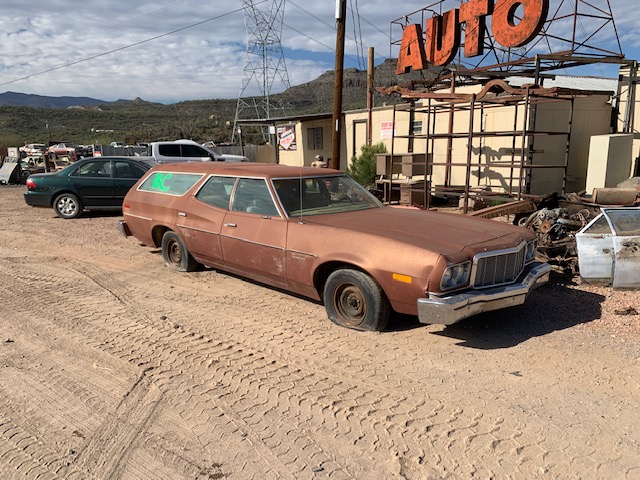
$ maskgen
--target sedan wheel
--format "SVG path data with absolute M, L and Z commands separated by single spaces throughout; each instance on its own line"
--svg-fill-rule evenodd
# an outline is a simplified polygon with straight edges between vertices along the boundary
M 162 238 L 162 252 L 165 263 L 172 268 L 178 271 L 185 272 L 197 270 L 198 264 L 196 261 L 188 251 L 184 245 L 179 235 L 172 231 L 167 231 Z
M 362 272 L 350 269 L 335 270 L 328 278 L 324 290 L 324 303 L 330 320 L 338 325 L 359 330 L 378 331 L 384 330 L 388 321 L 390 310 L 389 302 L 381 288 L 373 278 Z
M 78 217 L 82 213 L 83 209 L 81 202 L 75 194 L 66 193 L 58 196 L 54 202 L 54 210 L 59 217 L 66 219 L 70 219 Z

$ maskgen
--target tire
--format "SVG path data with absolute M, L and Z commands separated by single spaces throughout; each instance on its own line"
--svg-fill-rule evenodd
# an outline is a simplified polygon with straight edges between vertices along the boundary
M 81 202 L 76 195 L 69 193 L 64 193 L 55 198 L 53 205 L 56 214 L 63 219 L 71 219 L 80 216 L 83 211 L 83 207 Z
M 172 231 L 166 231 L 162 238 L 162 254 L 166 265 L 177 271 L 184 272 L 188 272 L 196 270 L 199 265 L 186 248 L 179 235 Z
M 325 284 L 323 297 L 326 311 L 330 320 L 337 325 L 363 331 L 382 331 L 387 325 L 390 313 L 390 303 L 381 288 L 373 278 L 362 272 L 350 269 L 339 269 L 330 274 Z
M 57 160 L 57 155 L 54 153 L 50 153 L 49 155 L 49 159 L 53 161 Z

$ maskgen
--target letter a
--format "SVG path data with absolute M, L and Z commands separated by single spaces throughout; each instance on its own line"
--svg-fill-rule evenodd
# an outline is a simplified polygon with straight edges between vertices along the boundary
M 396 71 L 396 75 L 408 73 L 412 70 L 422 70 L 427 68 L 427 64 L 422 33 L 422 27 L 418 24 L 413 24 L 405 27 L 403 33 Z

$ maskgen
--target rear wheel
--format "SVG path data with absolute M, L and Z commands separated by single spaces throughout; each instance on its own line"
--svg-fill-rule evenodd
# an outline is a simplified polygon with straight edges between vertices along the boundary
M 76 195 L 69 193 L 64 193 L 55 198 L 53 206 L 56 213 L 59 217 L 66 219 L 71 219 L 80 216 L 83 210 L 82 204 Z
M 383 331 L 388 322 L 390 311 L 389 302 L 381 288 L 373 278 L 366 274 L 357 270 L 347 269 L 340 269 L 335 271 L 328 277 L 324 290 L 324 303 L 329 319 L 336 324 L 349 328 L 368 331 Z
M 172 268 L 178 271 L 185 272 L 193 271 L 197 269 L 198 265 L 196 261 L 188 251 L 184 245 L 179 235 L 172 231 L 166 231 L 162 238 L 162 252 L 165 263 Z

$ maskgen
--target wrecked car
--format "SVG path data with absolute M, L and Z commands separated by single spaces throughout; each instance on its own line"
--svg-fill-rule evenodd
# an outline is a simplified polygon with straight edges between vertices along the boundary
M 581 278 L 588 283 L 602 285 L 610 285 L 614 288 L 640 288 L 640 207 L 619 207 L 615 208 L 602 208 L 601 213 L 576 234 L 579 268 Z
M 537 240 L 532 232 L 522 227 L 457 214 L 392 208 L 383 204 L 364 188 L 338 170 L 245 163 L 198 162 L 160 165 L 148 171 L 125 196 L 119 230 L 125 236 L 133 236 L 145 245 L 161 249 L 165 263 L 177 271 L 191 271 L 202 265 L 222 270 L 323 302 L 330 320 L 339 325 L 360 330 L 384 330 L 391 310 L 417 316 L 421 323 L 449 325 L 481 312 L 522 304 L 532 290 L 548 281 L 550 266 L 535 260 Z

